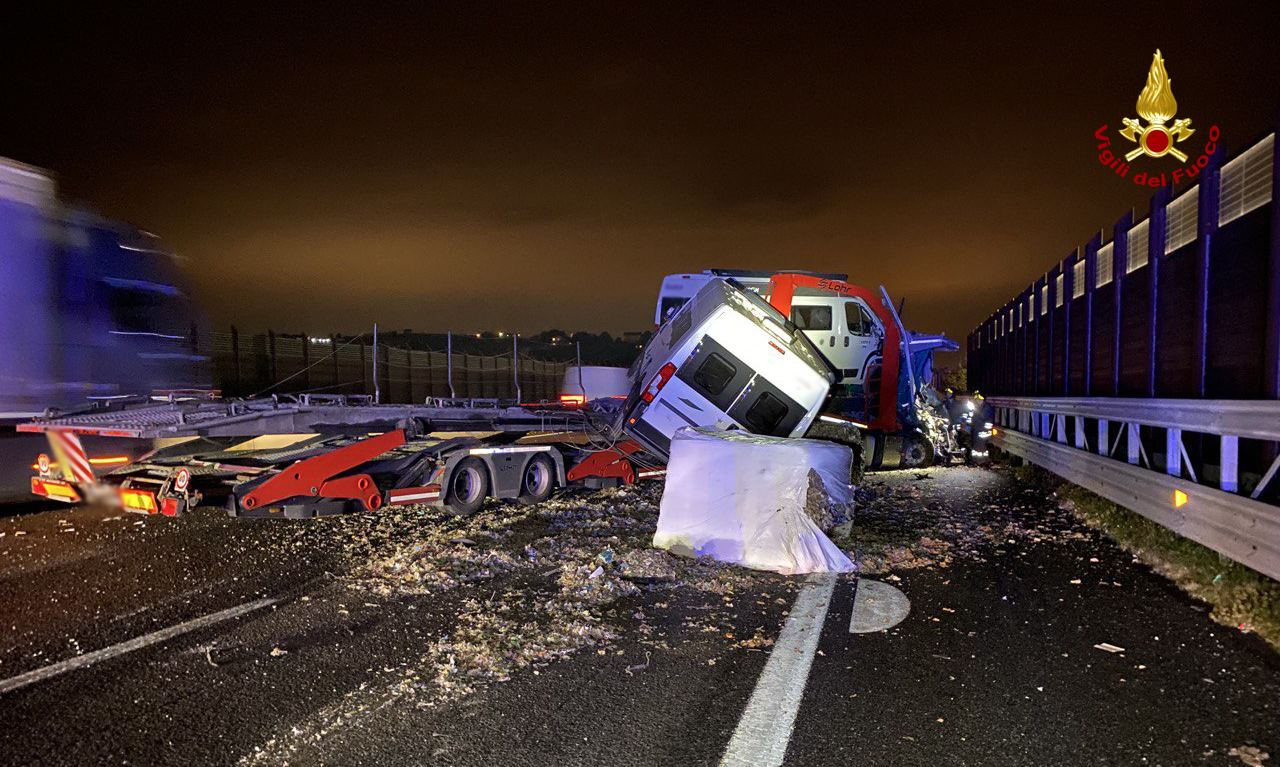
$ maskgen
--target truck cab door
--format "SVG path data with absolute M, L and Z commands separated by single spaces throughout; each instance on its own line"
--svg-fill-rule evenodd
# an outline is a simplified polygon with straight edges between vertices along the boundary
M 794 298 L 791 313 L 791 320 L 808 338 L 839 374 L 837 385 L 846 385 L 861 372 L 855 358 L 856 346 L 845 324 L 841 309 L 842 300 L 829 297 L 804 296 Z
M 844 320 L 850 351 L 848 358 L 853 373 L 841 383 L 848 385 L 864 386 L 866 378 L 866 370 L 868 363 L 880 350 L 884 333 L 878 322 L 859 299 L 846 299 L 844 303 Z

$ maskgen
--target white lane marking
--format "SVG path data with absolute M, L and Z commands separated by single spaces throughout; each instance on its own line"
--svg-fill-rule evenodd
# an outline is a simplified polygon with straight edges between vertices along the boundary
M 812 575 L 797 598 L 720 763 L 722 767 L 776 767 L 783 762 L 837 578 L 835 574 Z
M 264 598 L 204 616 L 57 663 L 0 681 L 0 694 L 6 693 L 105 660 L 156 644 L 195 630 L 238 617 L 279 602 L 279 598 Z

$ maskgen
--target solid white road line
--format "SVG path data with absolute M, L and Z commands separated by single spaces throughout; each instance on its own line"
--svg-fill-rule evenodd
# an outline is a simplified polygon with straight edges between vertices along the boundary
M 201 617 L 144 635 L 98 650 L 0 681 L 0 694 L 5 693 L 136 650 L 159 643 L 189 632 L 235 618 L 279 602 L 278 598 L 264 598 Z
M 834 574 L 812 575 L 797 598 L 720 763 L 724 767 L 776 767 L 783 762 L 836 581 L 838 576 Z

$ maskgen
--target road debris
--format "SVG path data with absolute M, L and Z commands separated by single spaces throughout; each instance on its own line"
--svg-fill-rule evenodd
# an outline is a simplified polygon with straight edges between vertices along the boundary
M 650 666 L 651 658 L 651 651 L 645 650 L 645 659 L 643 663 L 626 667 L 625 671 L 628 676 L 647 670 Z
M 1125 652 L 1125 648 L 1106 642 L 1096 644 L 1092 646 L 1096 649 L 1101 650 L 1111 653 L 1121 653 Z
M 1229 755 L 1237 757 L 1241 762 L 1249 767 L 1265 767 L 1264 763 L 1270 759 L 1270 754 L 1257 746 L 1247 745 L 1231 748 L 1228 752 Z
M 762 582 L 786 583 L 777 576 L 703 558 L 683 558 L 651 547 L 662 489 L 660 484 L 643 484 L 593 492 L 568 493 L 532 506 L 490 503 L 471 517 L 459 518 L 429 507 L 398 507 L 381 510 L 375 527 L 359 527 L 347 517 L 333 521 L 364 532 L 354 535 L 348 549 L 353 571 L 338 581 L 343 587 L 387 601 L 430 597 L 432 602 L 449 597 L 452 624 L 445 634 L 424 645 L 417 663 L 381 675 L 380 683 L 351 693 L 319 713 L 315 721 L 279 737 L 246 759 L 247 764 L 277 764 L 394 702 L 432 709 L 464 698 L 484 687 L 509 681 L 521 671 L 538 676 L 546 666 L 584 651 L 605 657 L 618 654 L 625 630 L 646 645 L 646 663 L 628 667 L 631 675 L 647 670 L 661 653 L 672 649 L 669 638 L 658 634 L 636 601 L 648 591 L 705 596 L 705 605 L 682 623 L 688 641 L 717 642 L 721 648 L 735 645 L 722 629 L 736 614 L 735 595 L 760 591 Z M 767 648 L 773 641 L 762 626 L 753 637 L 736 643 L 743 648 Z M 645 610 L 668 610 L 669 600 L 647 601 Z

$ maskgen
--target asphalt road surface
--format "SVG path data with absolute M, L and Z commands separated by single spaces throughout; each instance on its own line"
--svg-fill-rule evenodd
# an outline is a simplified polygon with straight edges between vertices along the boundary
M 571 618 L 559 601 L 569 583 L 542 554 L 560 533 L 578 535 L 566 558 L 606 540 L 625 560 L 629 546 L 651 533 L 652 503 L 623 538 L 607 517 L 573 526 L 575 502 L 624 506 L 638 495 L 574 496 L 554 509 L 518 519 L 519 534 L 494 533 L 507 510 L 489 507 L 490 527 L 471 522 L 452 547 L 479 551 L 478 530 L 514 556 L 486 552 L 467 561 L 473 576 L 406 588 L 394 578 L 369 589 L 352 578 L 385 551 L 407 551 L 425 526 L 447 524 L 426 510 L 304 522 L 230 519 L 211 509 L 175 519 L 133 517 L 104 510 L 62 510 L 0 518 L 0 764 L 648 765 L 652 764 L 925 765 L 1239 765 L 1280 749 L 1280 657 L 1257 637 L 1212 623 L 1204 606 L 1002 470 L 957 468 L 872 475 L 853 538 L 871 578 L 896 586 L 912 601 L 909 616 L 892 630 L 867 634 L 849 632 L 855 580 L 698 572 L 645 580 Z M 570 635 L 599 627 L 599 638 L 560 637 L 553 657 L 527 650 L 525 638 L 567 627 Z M 485 676 L 480 645 L 524 660 Z M 439 691 L 441 675 L 476 684 Z

